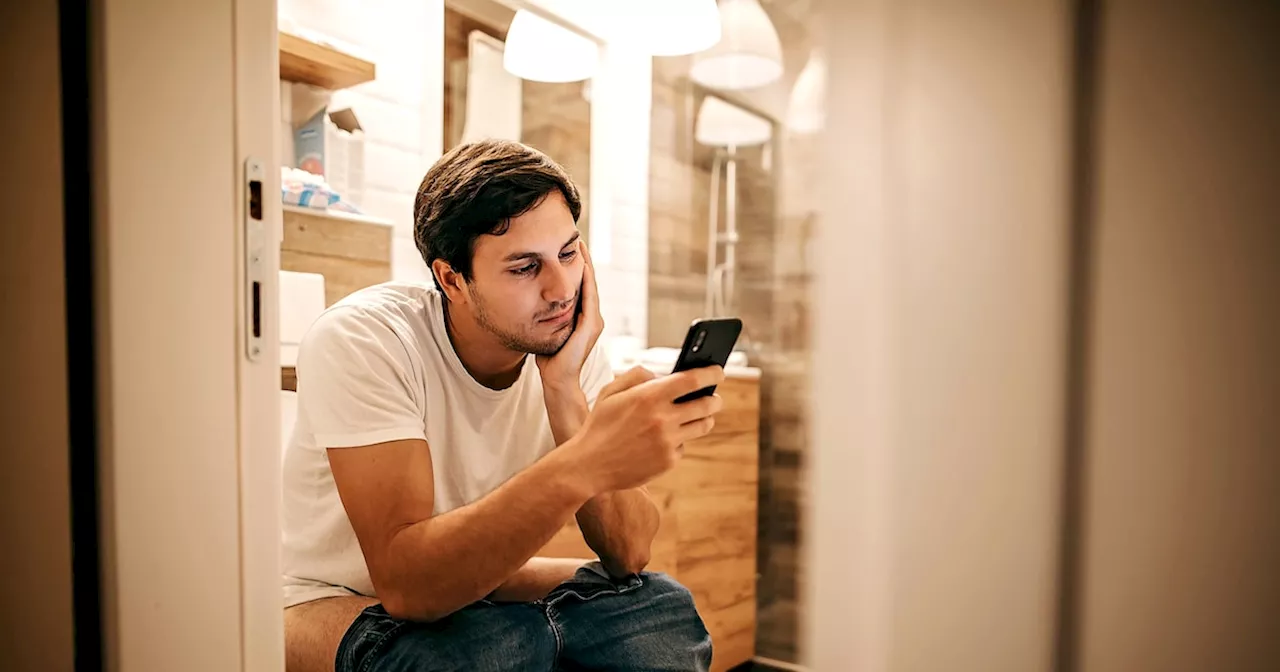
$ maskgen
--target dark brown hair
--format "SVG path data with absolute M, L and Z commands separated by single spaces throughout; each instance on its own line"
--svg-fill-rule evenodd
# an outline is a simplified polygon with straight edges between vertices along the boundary
M 501 140 L 483 140 L 458 146 L 448 152 L 429 169 L 420 185 L 415 202 L 415 243 L 429 268 L 434 259 L 442 259 L 467 280 L 472 278 L 472 263 L 475 241 L 481 234 L 502 235 L 509 229 L 510 221 L 535 207 L 554 190 L 560 191 L 576 223 L 581 212 L 581 200 L 577 189 L 566 171 L 542 152 L 517 142 Z

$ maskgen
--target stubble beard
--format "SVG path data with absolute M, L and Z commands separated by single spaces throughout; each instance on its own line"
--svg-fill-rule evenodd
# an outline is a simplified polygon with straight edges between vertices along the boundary
M 500 327 L 491 317 L 485 301 L 479 296 L 475 294 L 475 321 L 483 328 L 494 336 L 507 349 L 517 352 L 522 352 L 539 356 L 553 356 L 561 350 L 572 334 L 572 329 L 564 328 L 545 339 L 535 340 L 526 334 L 519 334 Z

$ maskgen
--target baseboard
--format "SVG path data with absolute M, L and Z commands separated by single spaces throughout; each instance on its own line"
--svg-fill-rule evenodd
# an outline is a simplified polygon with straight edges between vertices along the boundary
M 757 656 L 752 659 L 754 669 L 761 670 L 770 670 L 778 672 L 809 672 L 808 668 L 802 666 L 797 664 Z

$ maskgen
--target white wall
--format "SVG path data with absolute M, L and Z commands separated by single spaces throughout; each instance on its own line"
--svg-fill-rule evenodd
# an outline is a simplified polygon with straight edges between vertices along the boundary
M 651 59 L 647 56 L 605 48 L 602 54 L 601 67 L 593 82 L 591 122 L 591 227 L 589 234 L 594 260 L 598 267 L 603 316 L 606 322 L 605 339 L 626 333 L 644 340 L 647 334 L 650 117 L 652 101 L 652 78 Z
M 442 154 L 443 76 L 443 0 L 280 0 L 281 17 L 289 16 L 304 27 L 319 31 L 355 46 L 377 64 L 377 79 L 341 92 L 339 96 L 357 112 L 366 136 L 365 163 L 366 189 L 363 203 L 358 204 L 370 215 L 393 222 L 393 278 L 429 280 L 429 275 L 413 241 L 413 200 L 424 173 Z

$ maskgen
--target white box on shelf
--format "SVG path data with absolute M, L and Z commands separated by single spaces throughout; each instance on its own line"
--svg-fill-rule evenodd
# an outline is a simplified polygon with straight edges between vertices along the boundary
M 364 186 L 365 141 L 364 131 L 353 109 L 334 93 L 303 85 L 295 85 L 293 89 L 292 116 L 296 129 L 293 134 L 295 167 L 323 177 L 328 185 L 345 202 L 360 208 L 363 202 Z

